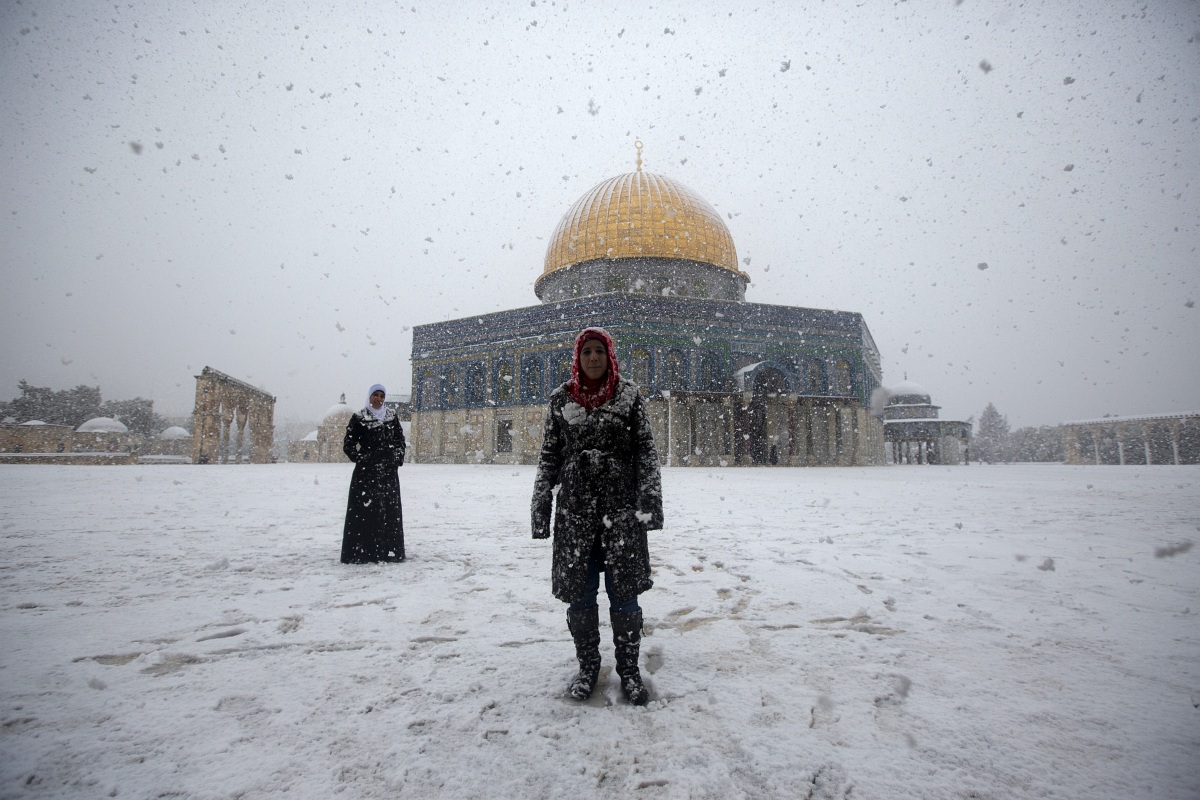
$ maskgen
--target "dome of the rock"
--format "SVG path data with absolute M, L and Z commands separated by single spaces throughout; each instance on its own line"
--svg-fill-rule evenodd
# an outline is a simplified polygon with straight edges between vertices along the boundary
M 715 209 L 697 194 L 673 179 L 639 170 L 602 181 L 587 192 L 567 211 L 552 235 L 547 250 L 542 277 L 586 261 L 637 257 L 652 257 L 695 261 L 738 273 L 736 250 L 730 232 Z

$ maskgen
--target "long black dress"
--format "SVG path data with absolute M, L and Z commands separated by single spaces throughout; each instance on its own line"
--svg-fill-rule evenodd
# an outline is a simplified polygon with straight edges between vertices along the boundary
M 344 452 L 355 464 L 350 486 L 341 552 L 341 563 L 399 562 L 405 559 L 401 498 L 397 469 L 403 464 L 406 443 L 399 419 L 390 407 L 381 422 L 365 407 L 353 416 L 347 426 L 343 446 Z

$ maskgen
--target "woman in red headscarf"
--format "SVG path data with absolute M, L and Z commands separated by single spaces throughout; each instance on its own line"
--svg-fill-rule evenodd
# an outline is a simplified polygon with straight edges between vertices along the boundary
M 644 705 L 649 698 L 638 668 L 642 619 L 638 596 L 652 586 L 646 531 L 662 528 L 663 518 L 659 462 L 644 402 L 637 386 L 620 376 L 613 339 L 603 328 L 586 328 L 576 338 L 571 379 L 552 393 L 546 413 L 542 446 L 532 500 L 533 538 L 549 538 L 553 527 L 552 592 L 568 605 L 567 623 L 574 640 L 579 669 L 567 692 L 577 700 L 586 700 L 595 688 L 600 669 L 598 611 L 599 573 L 604 572 L 617 665 L 623 691 L 631 704 Z M 559 485 L 556 507 L 552 489 Z

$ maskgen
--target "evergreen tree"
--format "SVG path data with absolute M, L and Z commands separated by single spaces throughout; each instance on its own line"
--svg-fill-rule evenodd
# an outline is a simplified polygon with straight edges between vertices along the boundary
M 1 414 L 14 417 L 17 422 L 39 420 L 47 423 L 77 426 L 90 419 L 98 416 L 101 402 L 100 388 L 81 385 L 69 390 L 53 390 L 47 387 L 37 387 L 22 379 L 18 384 L 22 395 L 5 404 Z
M 989 403 L 981 414 L 972 449 L 977 460 L 988 463 L 992 463 L 1009 460 L 1009 448 L 1010 428 L 1006 417 L 1000 414 L 993 404 Z
M 142 398 L 102 402 L 100 387 L 80 385 L 68 390 L 54 390 L 47 387 L 37 387 L 22 379 L 17 383 L 22 395 L 9 402 L 0 403 L 0 419 L 11 417 L 19 424 L 33 420 L 76 427 L 89 420 L 99 416 L 111 417 L 125 424 L 131 431 L 150 436 L 160 433 L 166 426 L 165 421 L 153 411 L 153 401 Z

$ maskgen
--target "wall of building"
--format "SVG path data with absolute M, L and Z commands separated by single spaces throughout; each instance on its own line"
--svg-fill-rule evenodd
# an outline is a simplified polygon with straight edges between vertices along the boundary
M 723 268 L 688 260 L 646 257 L 642 258 L 603 259 L 578 264 L 539 278 L 536 288 L 539 298 L 548 303 L 613 293 L 659 297 L 676 296 L 709 299 L 743 301 L 747 280 L 745 276 Z
M 1142 464 L 1200 464 L 1200 413 L 1188 414 L 1104 419 L 1092 421 L 1065 423 L 1062 428 L 1065 458 L 1068 464 L 1100 464 L 1119 465 Z
M 773 398 L 765 404 L 765 425 L 762 451 L 755 453 L 747 443 L 746 426 L 752 418 L 751 405 L 739 396 L 713 397 L 656 397 L 647 400 L 647 410 L 662 465 L 720 467 L 741 465 L 814 466 L 863 466 L 884 464 L 883 423 L 860 407 L 809 402 L 796 397 Z M 413 413 L 410 457 L 418 463 L 536 464 L 540 452 L 546 405 L 490 409 L 462 409 Z
M 14 424 L 0 424 L 0 453 L 41 453 L 70 452 L 74 450 L 74 430 L 71 426 L 50 424 L 36 425 Z

